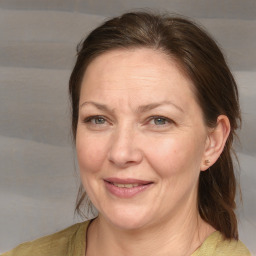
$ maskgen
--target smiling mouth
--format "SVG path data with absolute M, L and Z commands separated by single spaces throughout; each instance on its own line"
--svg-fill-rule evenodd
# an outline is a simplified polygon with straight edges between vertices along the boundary
M 139 186 L 141 184 L 135 184 L 137 183 L 133 184 L 125 184 L 111 183 L 112 184 L 117 187 L 122 188 L 131 188 Z
M 123 180 L 114 178 L 112 178 L 104 180 L 105 185 L 107 189 L 111 194 L 121 198 L 129 198 L 134 196 L 144 191 L 148 188 L 153 184 L 153 182 L 138 180 L 131 179 L 127 179 Z

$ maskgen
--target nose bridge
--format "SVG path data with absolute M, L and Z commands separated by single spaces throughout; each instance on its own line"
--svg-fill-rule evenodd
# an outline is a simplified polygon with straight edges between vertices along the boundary
M 136 140 L 138 131 L 135 128 L 131 123 L 126 122 L 117 126 L 113 133 L 113 135 L 111 139 L 111 144 L 109 152 L 109 160 L 116 165 L 120 167 L 126 167 L 130 165 L 139 164 L 142 159 L 142 153 L 138 146 L 138 144 Z

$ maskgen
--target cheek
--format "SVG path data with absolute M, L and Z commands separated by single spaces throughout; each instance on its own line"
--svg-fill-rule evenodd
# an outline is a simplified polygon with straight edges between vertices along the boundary
M 188 136 L 172 136 L 172 138 L 168 139 L 165 138 L 164 140 L 159 142 L 157 147 L 147 147 L 148 149 L 146 154 L 149 161 L 154 170 L 157 170 L 159 176 L 164 177 L 173 177 L 173 175 L 180 175 L 185 173 L 189 176 L 195 173 L 200 171 L 200 167 L 202 152 L 202 147 L 201 143 L 197 140 L 190 137 L 186 138 Z
M 76 148 L 78 161 L 81 175 L 85 174 L 86 173 L 97 173 L 100 168 L 104 160 L 105 156 L 105 149 L 102 144 L 103 143 L 99 143 L 99 140 L 98 140 L 92 136 L 86 136 L 78 133 L 77 135 L 76 144 Z

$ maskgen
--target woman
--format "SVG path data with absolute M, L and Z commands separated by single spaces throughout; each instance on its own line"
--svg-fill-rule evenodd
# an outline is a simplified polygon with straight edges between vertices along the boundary
M 80 207 L 87 196 L 98 211 L 98 216 L 93 220 L 77 224 L 56 234 L 21 245 L 5 255 L 134 255 L 240 255 L 250 255 L 249 251 L 238 239 L 237 220 L 234 212 L 236 185 L 231 154 L 233 138 L 239 125 L 240 115 L 237 87 L 223 56 L 216 44 L 205 32 L 192 22 L 182 18 L 140 12 L 126 14 L 108 21 L 93 31 L 79 46 L 77 61 L 70 78 L 69 90 L 72 104 L 72 125 L 80 171 L 82 186 L 86 191 L 79 194 L 76 210 L 80 212 Z

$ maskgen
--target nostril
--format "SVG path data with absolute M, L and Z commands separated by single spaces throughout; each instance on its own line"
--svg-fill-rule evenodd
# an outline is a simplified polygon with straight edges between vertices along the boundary
M 127 167 L 128 166 L 140 163 L 142 159 L 142 152 L 137 148 L 137 144 L 135 141 L 135 137 L 134 130 L 129 127 L 124 128 L 119 127 L 119 130 L 114 134 L 113 135 L 111 142 L 111 146 L 109 149 L 108 158 L 111 163 L 123 168 Z
M 110 162 L 118 166 L 127 166 L 140 163 L 142 159 L 142 153 L 138 150 L 131 147 L 129 148 L 113 148 L 110 150 L 108 158 Z

